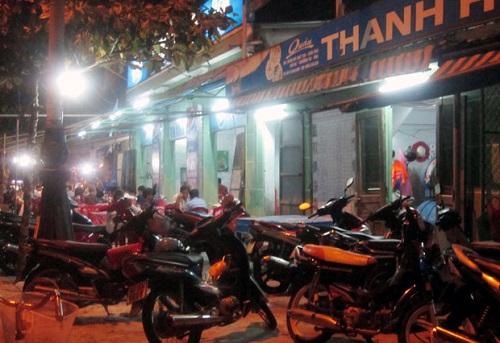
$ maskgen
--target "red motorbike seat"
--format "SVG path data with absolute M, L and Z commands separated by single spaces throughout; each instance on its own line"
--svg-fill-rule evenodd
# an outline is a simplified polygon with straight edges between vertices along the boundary
M 373 257 L 369 255 L 359 254 L 333 247 L 327 246 L 323 246 L 311 244 L 307 244 L 303 248 L 304 253 L 310 256 L 326 262 L 335 263 L 354 266 L 365 266 L 375 264 L 377 263 L 377 260 Z

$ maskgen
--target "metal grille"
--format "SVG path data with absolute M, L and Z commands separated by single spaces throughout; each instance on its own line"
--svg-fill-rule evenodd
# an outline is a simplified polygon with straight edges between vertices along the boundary
M 500 195 L 500 86 L 496 85 L 484 89 L 484 111 L 483 115 L 484 125 L 483 124 L 484 132 L 483 179 L 482 206 L 483 213 L 487 213 L 488 207 L 493 196 Z

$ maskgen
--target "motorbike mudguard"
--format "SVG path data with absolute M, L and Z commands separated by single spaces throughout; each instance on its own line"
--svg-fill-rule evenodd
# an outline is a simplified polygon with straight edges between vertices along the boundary
M 406 290 L 403 294 L 398 300 L 395 305 L 392 312 L 392 319 L 391 321 L 392 325 L 398 325 L 400 320 L 401 320 L 411 307 L 415 305 L 424 301 L 424 296 L 421 290 L 414 285 Z

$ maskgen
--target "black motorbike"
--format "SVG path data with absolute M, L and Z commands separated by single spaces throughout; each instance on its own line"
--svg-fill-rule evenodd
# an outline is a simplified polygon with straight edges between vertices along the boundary
M 224 211 L 220 215 L 203 219 L 190 234 L 186 242 L 192 252 L 206 252 L 210 263 L 208 282 L 181 264 L 175 263 L 159 267 L 155 271 L 151 271 L 148 281 L 151 291 L 145 300 L 142 314 L 144 330 L 149 342 L 159 342 L 165 339 L 186 339 L 190 342 L 199 342 L 203 330 L 216 326 L 228 325 L 245 316 L 251 311 L 257 312 L 263 319 L 269 329 L 274 329 L 277 324 L 274 316 L 268 307 L 264 294 L 252 277 L 244 244 L 225 225 L 244 211 L 242 204 L 234 201 L 232 195 L 223 199 Z
M 414 301 L 414 305 L 408 310 L 403 319 L 398 338 L 400 343 L 423 342 L 498 342 L 500 338 L 500 332 L 498 325 L 500 318 L 500 270 L 499 266 L 500 250 L 500 243 L 494 242 L 469 242 L 460 226 L 461 219 L 457 211 L 444 208 L 438 212 L 437 226 L 445 232 L 448 240 L 452 244 L 445 254 L 444 266 L 437 271 L 444 274 L 448 281 L 448 291 L 445 296 L 441 293 L 435 291 L 433 285 L 437 273 L 435 269 L 422 270 L 422 275 L 427 278 L 427 283 L 424 301 Z
M 297 248 L 296 258 L 298 270 L 292 284 L 292 293 L 287 310 L 287 329 L 294 342 L 325 342 L 334 334 L 342 334 L 352 338 L 359 335 L 371 342 L 373 337 L 381 333 L 397 333 L 403 315 L 411 308 L 414 298 L 408 295 L 407 290 L 416 285 L 420 293 L 424 292 L 421 286 L 424 282 L 420 272 L 421 255 L 424 250 L 429 258 L 428 263 L 441 259 L 440 248 L 430 242 L 434 229 L 423 221 L 418 211 L 407 205 L 402 227 L 402 238 L 398 249 L 397 268 L 391 278 L 371 289 L 367 289 L 363 287 L 371 273 L 378 268 L 379 262 L 378 258 L 367 254 L 361 254 L 333 247 L 310 244 Z

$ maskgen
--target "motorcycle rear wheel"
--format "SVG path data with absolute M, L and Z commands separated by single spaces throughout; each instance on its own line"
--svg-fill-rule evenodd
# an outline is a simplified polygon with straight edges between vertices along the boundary
M 431 331 L 433 328 L 433 324 L 431 318 L 432 305 L 420 303 L 407 312 L 403 319 L 398 337 L 398 343 L 414 343 L 431 342 L 436 341 L 436 338 L 431 337 Z M 470 319 L 466 318 L 459 328 L 461 334 L 463 334 L 468 337 L 474 337 L 476 330 Z M 444 321 L 445 317 L 437 316 L 438 323 Z
M 335 331 L 329 329 L 320 327 L 316 325 L 303 322 L 290 318 L 287 313 L 286 319 L 288 332 L 295 343 L 323 343 L 329 340 Z M 308 299 L 309 291 L 312 284 L 307 284 L 299 289 L 293 294 L 292 294 L 288 304 L 287 310 L 299 309 L 312 311 L 321 313 L 320 308 L 324 309 L 324 305 L 328 306 L 328 304 L 322 304 L 321 301 L 320 293 L 327 292 L 327 288 L 319 284 L 313 296 L 312 295 L 313 300 L 311 303 Z
M 199 343 L 201 338 L 202 329 L 193 329 L 189 327 L 183 328 L 172 328 L 168 318 L 170 314 L 180 313 L 179 305 L 180 299 L 180 295 L 176 292 L 168 292 L 161 290 L 152 290 L 146 298 L 142 311 L 142 316 L 143 328 L 147 338 L 150 343 L 172 342 L 176 342 Z M 184 310 L 182 313 L 189 313 L 190 310 L 186 304 L 182 304 Z

